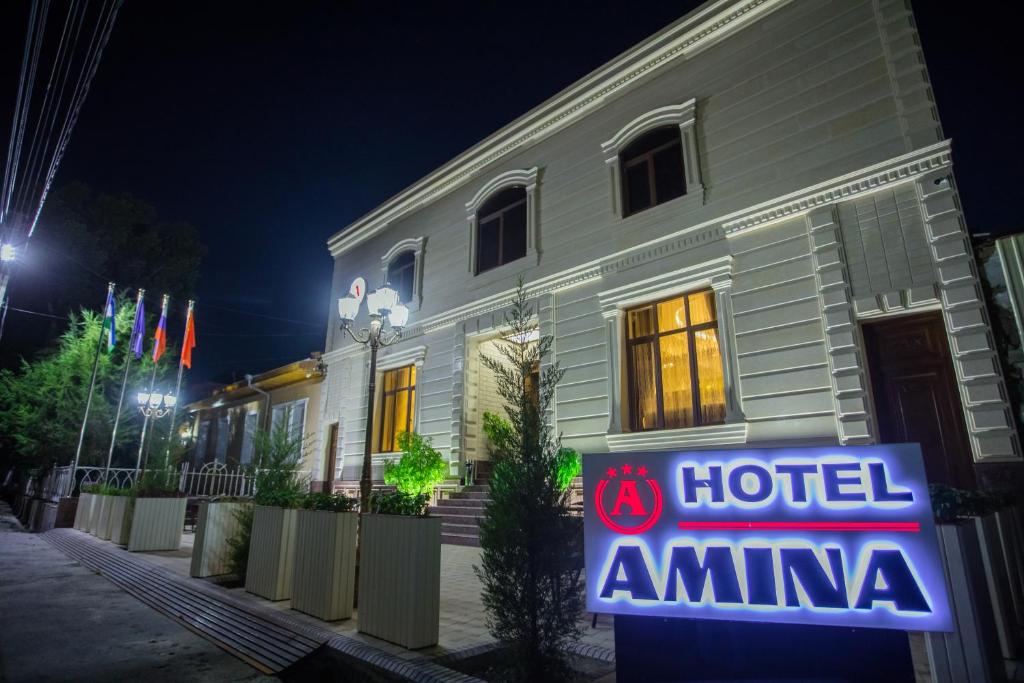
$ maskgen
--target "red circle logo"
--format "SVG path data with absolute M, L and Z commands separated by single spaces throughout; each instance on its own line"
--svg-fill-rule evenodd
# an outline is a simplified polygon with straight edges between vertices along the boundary
M 647 476 L 647 470 L 645 466 L 634 467 L 628 463 L 618 468 L 610 467 L 606 472 L 606 477 L 598 483 L 595 493 L 595 508 L 600 519 L 607 528 L 617 533 L 632 535 L 642 533 L 650 529 L 660 517 L 663 503 L 661 490 L 657 480 Z

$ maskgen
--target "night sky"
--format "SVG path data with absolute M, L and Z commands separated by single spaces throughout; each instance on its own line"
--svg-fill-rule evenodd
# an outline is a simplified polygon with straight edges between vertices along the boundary
M 244 372 L 261 372 L 322 349 L 330 303 L 331 261 L 324 242 L 333 233 L 476 142 L 696 6 L 699 2 L 545 3 L 475 2 L 453 3 L 248 3 L 127 1 L 123 7 L 55 185 L 79 179 L 101 191 L 131 193 L 154 204 L 163 216 L 196 224 L 209 249 L 199 282 L 194 382 L 240 378 Z M 1019 230 L 1009 158 L 1024 142 L 1013 97 L 1020 89 L 1011 23 L 960 3 L 956 14 L 919 0 L 914 7 L 946 135 L 953 139 L 957 178 L 971 231 L 1001 233 Z M 24 36 L 26 0 L 10 1 L 1 13 L 0 123 L 6 140 Z M 103 301 L 103 282 L 97 283 L 97 309 Z M 180 336 L 180 322 L 170 332 Z

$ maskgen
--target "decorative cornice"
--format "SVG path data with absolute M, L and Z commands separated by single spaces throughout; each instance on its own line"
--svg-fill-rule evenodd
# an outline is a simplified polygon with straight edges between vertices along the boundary
M 420 237 L 418 238 L 410 238 L 402 240 L 394 245 L 381 258 L 382 266 L 386 269 L 388 265 L 398 255 L 406 251 L 421 252 L 426 238 Z
M 466 203 L 466 209 L 469 214 L 475 214 L 483 203 L 496 191 L 503 188 L 521 185 L 529 192 L 536 186 L 539 168 L 535 166 L 528 169 L 516 169 L 504 172 L 487 181 L 478 191 L 470 201 Z
M 625 125 L 609 140 L 600 144 L 607 163 L 614 163 L 615 159 L 623 147 L 640 134 L 653 129 L 671 124 L 682 126 L 694 124 L 696 100 L 692 98 L 684 103 L 662 107 L 643 113 Z
M 790 194 L 753 207 L 721 223 L 728 237 L 740 232 L 805 213 L 817 207 L 826 205 L 858 195 L 877 191 L 883 188 L 910 181 L 923 174 L 951 164 L 951 152 L 949 139 L 938 143 Z
M 790 0 L 720 0 L 707 3 L 514 121 L 329 238 L 327 245 L 332 256 L 336 257 L 383 230 L 388 224 L 467 182 L 476 172 L 528 144 L 534 143 L 598 108 L 608 99 L 677 59 L 698 51 L 783 5 Z

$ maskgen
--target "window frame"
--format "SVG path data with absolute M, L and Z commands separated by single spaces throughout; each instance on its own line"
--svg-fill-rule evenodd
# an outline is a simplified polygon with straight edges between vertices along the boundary
M 402 391 L 406 391 L 406 429 L 401 431 L 411 431 L 415 430 L 417 384 L 418 380 L 418 366 L 415 362 L 382 370 L 379 379 L 378 425 L 377 433 L 374 437 L 377 453 L 392 453 L 397 452 L 397 437 L 400 432 L 393 422 L 389 449 L 385 449 L 385 425 L 386 405 L 389 396 L 395 396 Z M 403 370 L 408 370 L 409 384 L 398 386 L 397 381 L 394 389 L 388 390 L 386 379 L 390 373 L 400 374 Z
M 294 427 L 292 424 L 295 406 L 299 405 L 303 405 L 302 423 L 299 427 L 298 435 L 302 443 L 301 443 L 296 462 L 301 462 L 305 456 L 306 439 L 307 437 L 306 428 L 308 416 L 308 409 L 309 397 L 301 398 L 274 404 L 270 407 L 270 429 L 272 434 L 276 429 L 275 418 L 274 414 L 277 409 L 281 409 L 283 418 L 290 435 Z
M 499 193 L 518 188 L 523 188 L 523 197 L 503 206 L 497 210 L 485 215 L 478 215 L 476 226 L 477 235 L 476 244 L 477 253 L 475 260 L 476 270 L 474 275 L 481 275 L 524 258 L 528 255 L 528 251 L 526 235 L 529 229 L 529 219 L 526 215 L 523 226 L 524 236 L 524 253 L 510 260 L 505 260 L 503 256 L 504 244 L 504 235 L 506 228 L 506 216 L 514 209 L 523 205 L 525 214 L 529 209 L 529 200 L 525 186 L 513 185 L 499 190 L 491 194 L 487 201 Z M 497 263 L 485 270 L 480 270 L 481 252 L 483 245 L 483 241 L 480 237 L 480 232 L 484 226 L 496 219 L 498 220 L 497 237 Z
M 422 298 L 423 262 L 424 249 L 426 242 L 426 236 L 401 240 L 390 248 L 381 258 L 381 268 L 385 281 L 388 281 L 390 264 L 401 255 L 410 252 L 414 253 L 414 259 L 412 283 L 412 295 L 410 301 L 402 301 L 412 313 L 420 309 Z
M 682 149 L 683 142 L 681 135 L 648 151 L 637 155 L 627 161 L 624 159 L 626 147 L 619 154 L 621 191 L 624 218 L 640 213 L 672 200 L 685 196 L 687 191 L 685 179 L 685 161 Z M 673 148 L 677 148 L 679 152 L 679 159 L 682 184 L 682 194 L 659 201 L 657 188 L 655 164 L 654 158 L 657 153 Z M 630 209 L 632 196 L 629 191 L 628 172 L 632 168 L 642 164 L 646 166 L 648 185 L 648 196 L 649 204 L 641 208 Z M 631 140 L 627 147 L 649 135 L 669 127 L 662 126 L 647 131 L 641 135 Z
M 671 429 L 687 429 L 725 424 L 728 418 L 727 411 L 728 395 L 723 383 L 723 414 L 721 420 L 704 422 L 702 418 L 700 395 L 700 379 L 697 362 L 695 333 L 709 329 L 714 330 L 718 339 L 719 362 L 723 364 L 723 380 L 725 375 L 723 356 L 725 352 L 719 332 L 719 312 L 714 290 L 708 287 L 675 294 L 625 308 L 624 315 L 626 322 L 623 341 L 627 366 L 627 386 L 628 420 L 631 432 L 647 432 Z M 690 389 L 692 399 L 693 425 L 679 427 L 667 427 L 665 423 L 664 394 L 662 374 L 660 339 L 663 337 L 686 333 L 689 364 Z M 647 428 L 640 427 L 636 409 L 638 393 L 632 348 L 648 343 L 652 345 L 653 357 L 657 365 L 655 375 L 655 393 L 657 413 L 656 426 Z M 660 331 L 658 308 L 660 304 L 682 298 L 686 317 L 686 325 L 666 331 Z M 690 296 L 703 293 L 709 293 L 715 308 L 715 318 L 703 323 L 690 324 Z M 629 332 L 629 313 L 647 308 L 652 312 L 652 334 L 631 338 Z
M 467 222 L 469 230 L 468 271 L 476 286 L 484 285 L 516 272 L 531 264 L 539 264 L 541 256 L 540 251 L 540 229 L 538 217 L 540 173 L 538 166 L 527 169 L 516 169 L 504 172 L 488 180 L 465 205 Z M 478 212 L 494 195 L 515 185 L 524 187 L 526 194 L 526 245 L 525 256 L 483 271 L 479 271 L 479 226 L 482 219 L 490 218 L 493 214 L 481 217 Z
M 702 183 L 696 141 L 696 100 L 692 98 L 680 104 L 665 106 L 643 113 L 627 123 L 609 139 L 600 145 L 609 171 L 611 210 L 614 215 L 626 219 L 658 206 L 672 204 L 683 209 L 704 205 L 704 187 Z M 625 175 L 620 155 L 632 143 L 649 132 L 671 125 L 678 126 L 680 131 L 684 186 L 684 195 L 629 213 L 625 212 L 626 203 L 624 191 Z

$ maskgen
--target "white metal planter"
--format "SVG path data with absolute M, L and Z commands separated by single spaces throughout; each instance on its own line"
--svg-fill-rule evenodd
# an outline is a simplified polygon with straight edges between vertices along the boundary
M 937 683 L 985 683 L 1004 680 L 1003 664 L 982 559 L 977 525 L 971 520 L 960 523 L 937 525 L 940 551 L 945 569 L 956 629 L 953 633 L 926 633 L 926 642 L 932 679 Z
M 291 607 L 326 621 L 352 618 L 355 578 L 355 561 L 358 513 L 308 510 L 297 510 L 292 600 Z
M 86 530 L 88 523 L 88 519 L 91 512 L 91 501 L 94 496 L 90 493 L 80 493 L 77 506 L 73 527 L 77 530 Z
M 128 551 L 162 551 L 179 549 L 183 530 L 187 499 L 183 497 L 165 498 L 140 498 L 135 499 L 132 511 L 130 533 L 127 546 Z
M 413 649 L 437 645 L 439 628 L 441 527 L 441 517 L 418 517 L 395 515 L 369 514 L 363 516 L 359 585 L 358 631 Z
M 255 506 L 245 585 L 246 591 L 274 601 L 291 598 L 297 510 L 265 506 Z
M 125 495 L 121 496 L 113 496 L 110 505 L 110 513 L 105 538 L 115 544 L 122 545 L 126 544 L 129 530 L 126 526 L 128 519 L 128 515 L 132 499 L 130 496 Z
M 94 515 L 95 519 L 94 527 L 89 531 L 94 535 L 104 540 L 109 540 L 109 524 L 111 509 L 111 503 L 115 497 L 108 495 L 100 495 L 98 502 L 99 508 L 98 513 Z
M 90 534 L 95 535 L 98 527 L 100 514 L 102 509 L 102 504 L 105 496 L 98 494 L 93 494 L 90 500 L 90 510 L 88 524 L 86 530 Z
M 203 502 L 200 506 L 196 528 L 190 568 L 190 576 L 199 578 L 226 574 L 230 572 L 228 565 L 229 540 L 237 534 L 240 528 L 236 514 L 251 503 L 217 502 Z

